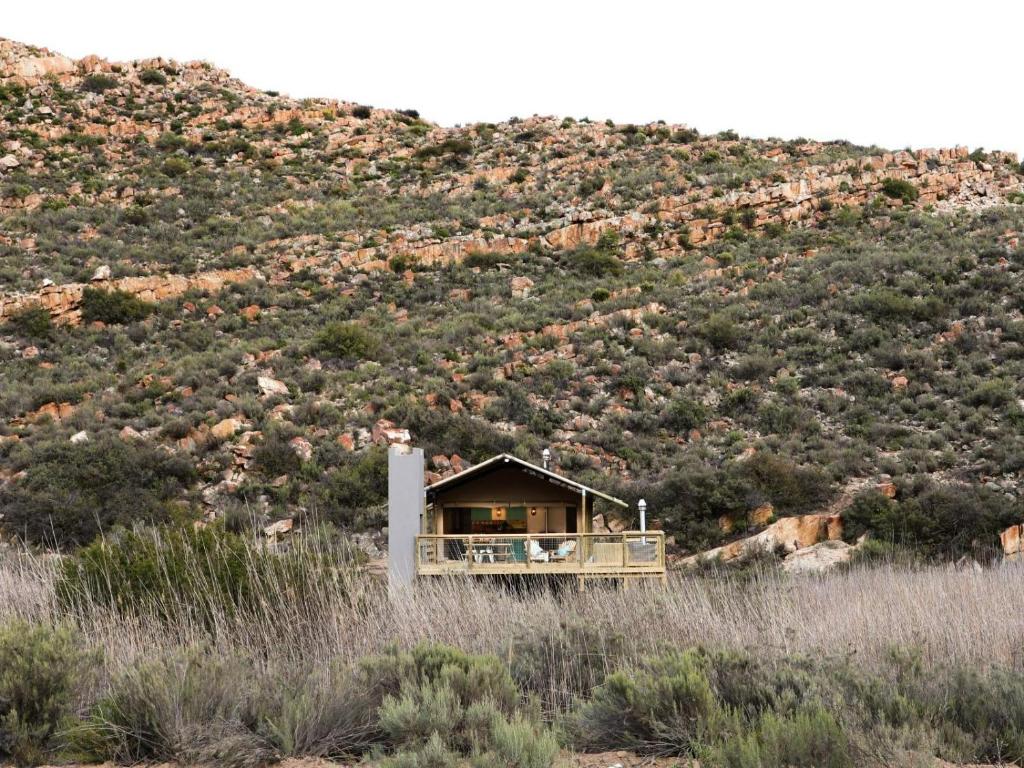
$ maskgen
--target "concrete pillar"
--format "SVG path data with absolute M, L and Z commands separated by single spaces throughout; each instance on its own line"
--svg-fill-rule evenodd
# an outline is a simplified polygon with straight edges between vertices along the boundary
M 393 586 L 410 586 L 415 578 L 415 537 L 420 532 L 421 518 L 425 502 L 424 479 L 424 454 L 422 449 L 397 444 L 389 447 L 388 456 L 388 539 L 389 583 Z

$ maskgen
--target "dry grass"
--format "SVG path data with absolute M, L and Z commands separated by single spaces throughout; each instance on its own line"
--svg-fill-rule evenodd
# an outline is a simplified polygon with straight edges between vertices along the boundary
M 741 579 L 674 576 L 667 589 L 645 586 L 624 591 L 611 587 L 593 587 L 583 592 L 538 590 L 526 595 L 479 582 L 438 579 L 389 596 L 385 586 L 371 577 L 327 580 L 304 600 L 279 603 L 271 615 L 219 615 L 213 627 L 184 619 L 171 628 L 143 612 L 115 612 L 87 601 L 72 617 L 62 615 L 54 596 L 55 569 L 51 560 L 9 555 L 0 558 L 0 621 L 15 618 L 46 622 L 75 621 L 91 643 L 105 649 L 109 665 L 116 667 L 161 648 L 204 645 L 272 663 L 351 661 L 392 644 L 408 647 L 422 641 L 438 641 L 473 652 L 510 657 L 515 639 L 542 633 L 563 625 L 592 627 L 602 637 L 619 639 L 626 658 L 636 658 L 673 645 L 740 649 L 767 658 L 797 654 L 816 656 L 856 654 L 862 664 L 871 665 L 894 647 L 916 647 L 926 662 L 974 665 L 995 663 L 1023 669 L 1020 638 L 1024 636 L 1024 613 L 1015 608 L 1024 586 L 1024 568 L 1008 566 L 976 571 L 936 567 L 912 570 L 894 566 L 864 567 L 819 578 L 793 578 L 769 571 Z

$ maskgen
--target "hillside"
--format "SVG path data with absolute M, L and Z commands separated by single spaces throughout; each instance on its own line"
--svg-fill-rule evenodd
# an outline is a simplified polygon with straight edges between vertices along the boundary
M 984 553 L 998 545 L 997 531 L 1024 518 L 1024 392 L 1024 169 L 1013 154 L 960 148 L 889 151 L 846 143 L 704 135 L 682 124 L 619 125 L 600 120 L 536 117 L 450 128 L 426 122 L 415 110 L 389 110 L 330 100 L 296 100 L 251 88 L 206 63 L 75 61 L 36 47 L 0 40 L 0 521 L 7 536 L 64 547 L 87 542 L 113 524 L 225 516 L 236 524 L 313 514 L 352 529 L 378 528 L 383 522 L 384 444 L 406 436 L 426 449 L 438 476 L 503 449 L 534 459 L 549 445 L 562 469 L 632 500 L 645 494 L 653 513 L 685 553 L 714 545 L 779 515 L 846 509 L 848 536 L 868 530 L 940 558 Z

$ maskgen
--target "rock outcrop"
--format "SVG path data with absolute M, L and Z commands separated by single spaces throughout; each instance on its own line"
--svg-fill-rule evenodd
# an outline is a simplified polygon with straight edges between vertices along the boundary
M 841 540 L 843 528 L 841 516 L 836 514 L 811 514 L 802 516 L 782 517 L 757 534 L 683 559 L 680 564 L 687 566 L 716 561 L 726 562 L 764 552 L 781 552 L 787 555 L 825 541 Z
M 186 276 L 174 275 L 127 277 L 111 280 L 108 269 L 102 272 L 98 271 L 90 284 L 78 283 L 45 286 L 35 293 L 0 294 L 0 322 L 30 307 L 41 306 L 49 311 L 54 321 L 61 324 L 76 325 L 81 321 L 81 301 L 86 288 L 92 287 L 124 291 L 146 302 L 160 302 L 179 297 L 191 290 L 212 293 L 222 290 L 226 285 L 264 279 L 259 271 L 251 268 L 213 271 Z

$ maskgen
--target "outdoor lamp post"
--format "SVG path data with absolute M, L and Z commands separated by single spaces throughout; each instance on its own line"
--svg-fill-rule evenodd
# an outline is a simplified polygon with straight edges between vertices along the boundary
M 638 506 L 640 521 L 640 531 L 645 534 L 646 531 L 646 515 L 647 503 L 642 497 L 638 502 Z M 644 538 L 642 543 L 646 544 L 646 538 Z

